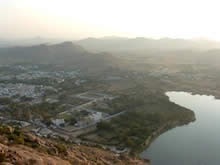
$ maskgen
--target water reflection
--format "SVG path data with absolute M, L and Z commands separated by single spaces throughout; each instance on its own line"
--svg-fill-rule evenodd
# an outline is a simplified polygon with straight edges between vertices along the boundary
M 197 95 L 193 95 L 189 93 L 185 92 L 169 92 L 165 93 L 168 95 L 171 101 L 190 109 L 194 111 L 196 115 L 196 122 L 190 124 L 185 126 L 175 128 L 163 134 L 153 142 L 149 149 L 145 151 L 141 154 L 141 157 L 146 157 L 152 159 L 152 165 L 219 165 L 220 163 L 220 100 L 215 99 L 213 96 Z

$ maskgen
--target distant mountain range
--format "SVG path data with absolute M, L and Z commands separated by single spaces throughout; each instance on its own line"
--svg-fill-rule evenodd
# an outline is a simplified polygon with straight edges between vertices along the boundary
M 62 42 L 64 43 L 50 45 L 44 44 L 39 45 L 22 47 L 18 47 L 0 48 L 0 63 L 2 64 L 13 63 L 27 63 L 50 64 L 57 64 L 72 65 L 77 66 L 81 68 L 89 70 L 90 69 L 102 69 L 113 65 L 117 60 L 109 54 L 103 53 L 90 53 L 80 46 L 72 43 L 73 42 Z
M 21 46 L 29 46 L 43 44 L 49 43 L 47 44 L 53 44 L 58 43 L 64 41 L 60 39 L 51 39 L 39 37 L 34 37 L 36 38 L 20 39 L 1 39 L 0 37 L 0 48 L 10 47 Z
M 107 68 L 113 68 L 122 65 L 123 61 L 117 56 L 122 54 L 134 58 L 143 57 L 147 57 L 148 62 L 157 63 L 175 63 L 182 64 L 180 63 L 203 64 L 212 64 L 219 65 L 220 55 L 220 44 L 214 41 L 200 40 L 194 40 L 172 39 L 167 38 L 158 40 L 143 38 L 132 38 L 134 39 L 118 37 L 106 37 L 102 38 L 90 38 L 73 42 L 65 42 L 57 44 L 42 44 L 31 46 L 23 46 L 0 48 L 0 64 L 17 63 L 27 63 L 50 64 L 61 64 L 79 67 L 83 69 L 100 71 Z M 41 41 L 38 37 L 37 42 Z
M 157 39 L 142 38 L 144 37 L 134 38 L 133 38 L 111 37 L 105 37 L 101 38 L 89 38 L 78 41 L 76 43 L 82 46 L 89 51 L 94 52 L 125 52 L 137 52 L 152 51 L 152 50 L 156 51 L 187 50 L 206 50 L 211 49 L 220 48 L 220 43 L 218 42 L 207 40 L 196 40 L 174 39 L 166 38 L 155 40 Z
M 169 50 L 186 50 L 184 49 L 190 50 L 194 49 L 199 50 L 206 50 L 220 48 L 220 42 L 210 40 L 202 39 L 193 40 L 179 39 L 164 38 L 160 39 L 155 39 L 140 37 L 135 38 L 131 38 L 112 36 L 105 36 L 107 37 L 97 38 L 88 38 L 80 40 L 76 40 L 72 42 L 83 47 L 87 50 L 91 52 L 132 52 L 130 51 L 135 52 L 137 51 L 142 52 L 148 50 L 155 50 L 160 51 Z M 43 44 L 54 44 L 59 43 L 65 41 L 64 39 L 53 39 L 38 37 L 34 37 L 36 38 L 22 39 L 8 40 L 0 38 L 0 48 L 4 47 L 25 46 L 29 46 Z

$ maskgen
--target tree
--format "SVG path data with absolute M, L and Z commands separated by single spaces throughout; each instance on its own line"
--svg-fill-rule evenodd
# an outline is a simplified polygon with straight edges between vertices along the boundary
M 97 124 L 97 129 L 102 130 L 108 130 L 112 129 L 112 128 L 111 124 L 107 122 L 102 121 Z

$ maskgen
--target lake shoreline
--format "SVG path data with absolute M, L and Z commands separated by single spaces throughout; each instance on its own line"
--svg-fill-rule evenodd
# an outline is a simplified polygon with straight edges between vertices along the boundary
M 190 123 L 195 121 L 196 120 L 194 116 L 190 121 L 178 121 L 167 123 L 159 128 L 154 132 L 153 132 L 151 136 L 147 139 L 146 140 L 144 144 L 145 150 L 151 145 L 153 141 L 157 139 L 159 136 L 168 131 L 177 127 L 179 127 L 190 124 Z
M 172 102 L 188 109 L 191 109 L 196 115 L 196 121 L 187 125 L 183 126 L 184 122 L 180 122 L 169 123 L 168 126 L 163 126 L 155 132 L 155 136 L 149 137 L 146 141 L 146 145 L 147 149 L 140 154 L 140 158 L 146 158 L 150 159 L 152 164 L 160 165 L 167 164 L 174 165 L 179 164 L 184 165 L 209 164 L 218 165 L 220 160 L 218 156 L 220 150 L 219 137 L 220 135 L 215 130 L 219 130 L 220 126 L 218 125 L 220 116 L 220 99 L 216 99 L 213 95 L 201 95 L 197 93 L 191 92 L 182 92 L 173 91 L 167 93 L 167 94 Z M 175 125 L 180 126 L 174 129 Z M 187 118 L 182 117 L 182 121 Z M 214 134 L 216 136 L 209 136 Z M 170 129 L 170 131 L 165 131 Z M 164 134 L 161 136 L 159 135 Z
M 185 125 L 187 125 L 191 123 L 196 121 L 196 117 L 194 112 L 195 111 L 189 110 L 193 112 L 193 114 L 192 118 L 186 120 L 178 121 L 169 122 L 163 125 L 153 132 L 151 136 L 150 136 L 146 139 L 144 145 L 143 143 L 143 147 L 140 153 L 139 152 L 139 157 L 143 158 L 141 159 L 146 159 L 150 161 L 150 159 L 149 158 L 145 158 L 140 155 L 143 151 L 147 150 L 154 141 L 160 136 L 166 132 L 171 130 L 177 127 L 181 127 Z M 194 95 L 193 92 L 192 94 Z

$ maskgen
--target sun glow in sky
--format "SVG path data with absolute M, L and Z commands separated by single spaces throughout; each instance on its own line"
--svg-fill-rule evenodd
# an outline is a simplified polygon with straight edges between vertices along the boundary
M 220 0 L 0 0 L 0 38 L 24 38 L 37 36 L 55 38 L 64 38 L 75 39 L 87 37 L 116 36 L 138 37 L 136 36 L 159 38 L 165 37 L 178 38 L 197 38 L 204 37 L 206 38 L 220 40 L 220 22 L 219 20 L 220 12 L 219 8 L 220 4 Z

